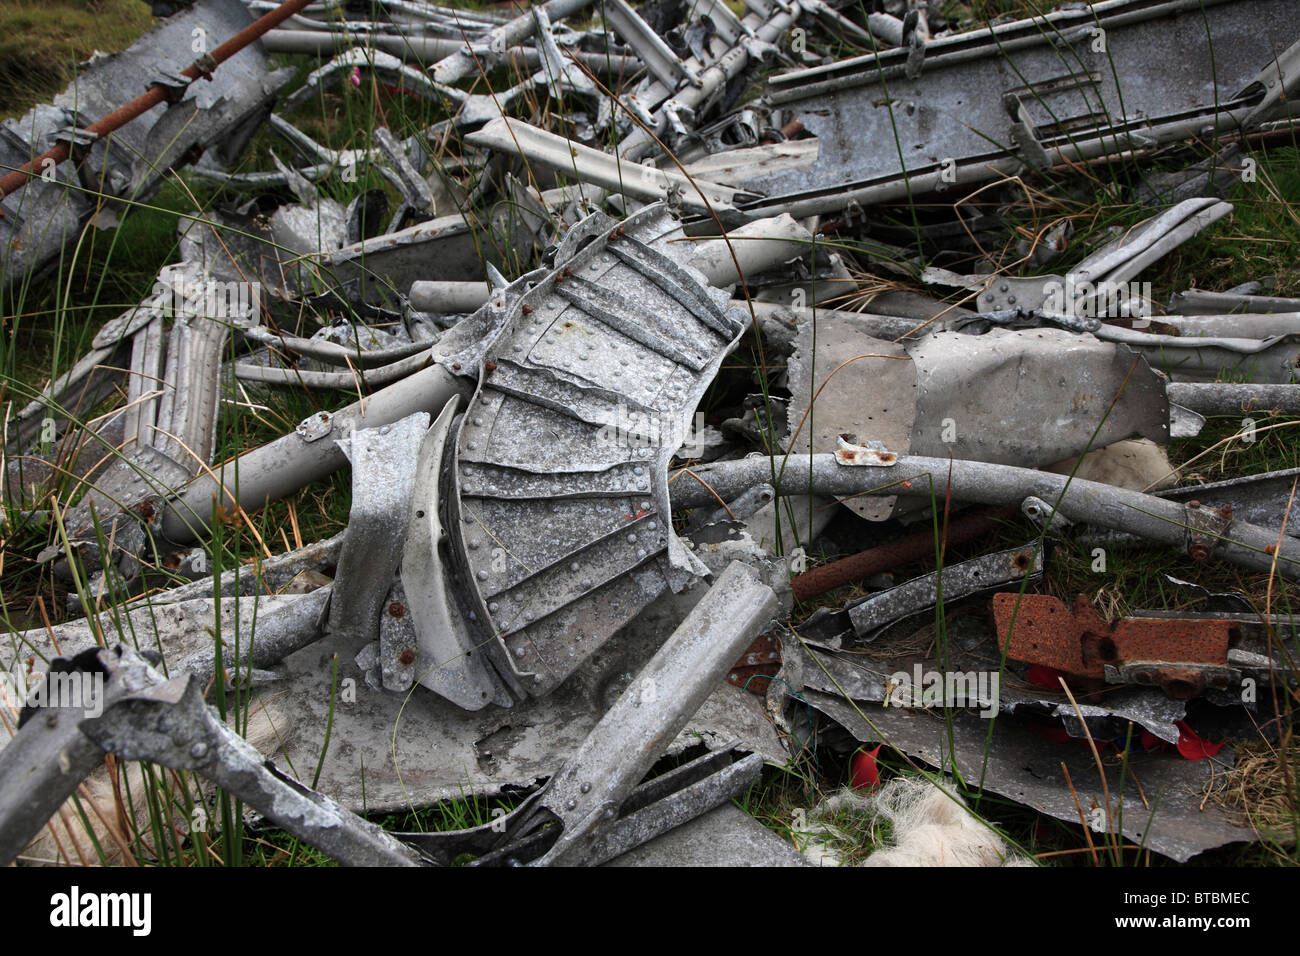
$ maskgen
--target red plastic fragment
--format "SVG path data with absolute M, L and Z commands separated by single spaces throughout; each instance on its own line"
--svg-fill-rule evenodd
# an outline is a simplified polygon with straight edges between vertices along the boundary
M 1199 760 L 1215 756 L 1225 745 L 1221 742 L 1217 743 L 1206 740 L 1197 734 L 1183 721 L 1179 721 L 1174 724 L 1179 730 L 1179 740 L 1177 746 L 1178 751 L 1187 760 Z
M 879 770 L 876 758 L 883 744 L 869 751 L 861 750 L 854 754 L 851 764 L 852 775 L 851 779 L 853 790 L 868 790 L 873 789 L 879 785 Z
M 1043 719 L 1029 718 L 1028 727 L 1034 735 L 1050 743 L 1059 744 L 1066 743 L 1074 739 L 1059 722 Z

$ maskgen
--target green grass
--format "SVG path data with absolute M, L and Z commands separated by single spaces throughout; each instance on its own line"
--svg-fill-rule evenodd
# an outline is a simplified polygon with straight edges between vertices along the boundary
M 0 0 L 0 119 L 21 115 L 36 101 L 47 100 L 64 88 L 74 76 L 76 66 L 96 52 L 116 53 L 128 46 L 154 22 L 149 7 L 143 0 Z
M 1221 221 L 1172 252 L 1152 272 L 1152 282 L 1178 291 L 1190 287 L 1219 291 L 1262 277 L 1271 277 L 1275 283 L 1263 295 L 1300 296 L 1300 270 L 1294 253 L 1300 240 L 1300 147 L 1289 145 L 1249 154 L 1258 163 L 1255 182 L 1238 182 L 1229 198 L 1235 209 L 1230 221 Z
M 61 268 L 33 283 L 18 283 L 9 290 L 0 291 L 0 320 L 4 334 L 0 349 L 0 368 L 9 398 L 14 384 L 40 389 L 52 373 L 65 370 L 90 347 L 90 340 L 104 323 L 136 305 L 152 291 L 161 265 L 178 260 L 177 218 L 211 202 L 212 190 L 201 184 L 190 185 L 171 180 L 147 203 L 123 218 L 119 227 L 104 232 L 89 228 L 79 246 L 65 251 Z

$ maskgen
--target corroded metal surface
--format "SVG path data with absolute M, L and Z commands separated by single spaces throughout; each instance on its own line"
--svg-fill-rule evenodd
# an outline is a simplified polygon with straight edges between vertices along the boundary
M 876 639 L 885 629 L 909 620 L 941 604 L 946 605 L 994 589 L 1022 586 L 1026 580 L 1033 581 L 1041 577 L 1043 568 L 1043 550 L 1036 541 L 1022 547 L 1004 550 L 954 564 L 939 571 L 924 575 L 867 597 L 848 606 L 848 616 L 858 637 L 868 641 Z
M 1204 416 L 1293 406 L 1297 364 L 1300 306 L 1249 283 L 1227 293 L 1176 297 L 1169 321 L 1135 322 L 1153 294 L 1110 291 L 1232 212 L 1221 196 L 1247 143 L 1281 135 L 1293 115 L 1300 54 L 1286 0 L 1112 0 L 967 32 L 938 10 L 840 11 L 819 0 L 611 4 L 600 20 L 560 24 L 592 0 L 555 0 L 517 15 L 379 0 L 365 13 L 307 5 L 279 41 L 303 51 L 345 46 L 282 103 L 287 112 L 337 84 L 421 98 L 420 125 L 373 126 L 356 148 L 331 149 L 267 110 L 284 79 L 254 46 L 200 84 L 213 56 L 175 75 L 190 24 L 250 20 L 233 0 L 198 0 L 113 61 L 88 65 L 75 92 L 0 128 L 0 167 L 55 147 L 75 160 L 3 198 L 0 235 L 26 277 L 89 216 L 110 229 L 118 200 L 142 201 L 170 169 L 206 154 L 198 175 L 249 201 L 181 216 L 180 264 L 163 268 L 154 294 L 101 328 L 89 353 L 8 421 L 4 488 L 41 562 L 76 582 L 68 619 L 4 636 L 0 663 L 29 677 L 83 667 L 128 679 L 100 720 L 36 722 L 29 706 L 0 759 L 28 777 L 0 775 L 0 858 L 107 751 L 201 773 L 343 863 L 599 863 L 741 794 L 763 764 L 809 743 L 826 754 L 818 711 L 840 724 L 829 750 L 876 734 L 964 779 L 1069 821 L 1081 795 L 1104 817 L 1120 808 L 1087 792 L 1084 744 L 1121 747 L 1172 812 L 1151 822 L 1128 796 L 1123 832 L 1178 860 L 1243 832 L 1196 803 L 1205 768 L 1162 765 L 1145 749 L 1184 742 L 1185 720 L 1211 740 L 1270 732 L 1298 628 L 1175 580 L 1205 611 L 1141 611 L 1110 626 L 1090 606 L 1024 593 L 1054 551 L 1106 533 L 1297 580 L 1300 549 L 1279 525 L 1294 506 L 1291 472 L 1153 495 L 1176 471 L 1158 445 L 1199 432 Z M 210 577 L 205 533 L 352 462 L 349 528 L 330 540 L 299 548 L 234 570 Z M 945 546 L 990 529 L 988 517 L 955 518 L 933 572 L 893 586 L 869 575 L 935 553 L 932 527 L 803 576 L 808 561 L 876 546 L 899 525 L 865 524 L 942 503 L 943 515 L 983 502 L 1040 530 L 1028 546 L 955 561 Z M 1080 230 L 1076 215 L 1041 223 L 1064 181 L 1116 159 L 1141 175 L 1104 184 L 1160 208 L 1130 228 Z M 387 834 L 353 814 L 511 792 L 525 801 L 506 821 L 452 834 Z M 198 690 L 213 681 L 268 711 L 288 764 L 318 769 L 319 794 L 282 775 L 216 720 Z M 281 410 L 262 396 L 276 386 L 314 391 L 273 442 L 210 467 L 222 414 Z M 223 171 L 262 120 L 293 150 L 266 172 Z M 861 577 L 868 594 L 786 626 L 791 576 L 801 598 Z M 207 280 L 255 291 L 234 315 L 166 304 Z M 1166 175 L 1149 168 L 1223 135 L 1212 159 Z M 965 309 L 900 286 L 913 281 L 962 290 Z M 1022 221 L 1026 166 L 1051 173 L 1029 187 L 1048 199 Z M 527 66 L 509 88 L 473 83 L 505 65 Z M 1163 371 L 1188 379 L 1245 378 L 1253 384 L 1169 385 Z M 1175 44 L 1185 69 L 1164 70 L 1154 43 Z M 831 38 L 874 52 L 833 63 Z M 756 316 L 752 350 L 722 368 Z M 401 194 L 356 184 L 358 166 Z M 93 134 L 154 106 L 111 139 Z M 352 406 L 325 406 L 328 390 L 354 393 Z M 777 57 L 802 69 L 755 77 Z M 253 16 L 277 8 L 276 0 L 244 0 Z M 101 421 L 79 420 L 124 397 Z M 444 57 L 427 70 L 416 49 Z
M 472 601 L 471 619 L 509 662 L 505 676 L 533 694 L 547 693 L 666 587 L 679 587 L 698 570 L 672 533 L 666 481 L 668 461 L 686 436 L 691 414 L 724 356 L 745 328 L 745 318 L 726 310 L 726 291 L 708 288 L 690 265 L 676 261 L 671 239 L 681 234 L 662 207 L 653 207 L 617 226 L 611 221 L 589 222 L 587 244 L 521 295 L 489 353 L 480 387 L 467 409 L 455 445 L 455 481 L 446 524 Z
M 1071 609 L 1052 595 L 996 595 L 992 602 L 1001 644 L 1011 659 L 1038 664 L 1087 679 L 1116 683 L 1157 684 L 1170 696 L 1182 700 L 1202 694 L 1208 689 L 1227 690 L 1241 682 L 1241 673 L 1229 666 L 1228 650 L 1241 639 L 1241 626 L 1230 620 L 1183 617 L 1150 618 L 1130 617 L 1109 625 L 1101 619 L 1085 595 L 1079 595 Z

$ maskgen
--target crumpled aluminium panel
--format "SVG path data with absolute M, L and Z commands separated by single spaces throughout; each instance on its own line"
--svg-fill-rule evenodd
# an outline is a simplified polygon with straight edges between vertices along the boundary
M 1043 165 L 1142 148 L 1161 142 L 1237 126 L 1276 101 L 1279 90 L 1254 82 L 1262 71 L 1272 70 L 1297 38 L 1291 0 L 1114 0 L 1093 5 L 1078 5 L 1040 17 L 927 42 L 922 74 L 908 76 L 908 49 L 897 49 L 776 76 L 768 81 L 768 99 L 817 138 L 818 156 L 811 166 L 751 177 L 742 185 L 768 198 L 739 207 L 760 216 L 779 210 L 801 215 L 844 209 L 850 202 L 883 201 L 953 184 L 983 181 L 1014 171 L 1023 161 Z M 1152 50 L 1179 50 L 1176 69 Z M 1287 86 L 1295 81 L 1285 66 Z
M 944 331 L 902 345 L 871 337 L 851 315 L 821 313 L 815 330 L 811 322 L 802 324 L 789 365 L 791 392 L 789 423 L 796 452 L 815 451 L 834 452 L 839 434 L 853 433 L 859 442 L 880 440 L 890 452 L 1043 467 L 1123 439 L 1140 436 L 1164 445 L 1169 439 L 1168 404 L 1163 383 L 1142 357 L 1125 346 L 1058 329 L 1011 330 L 995 328 L 980 336 Z M 883 520 L 895 512 L 896 498 L 853 496 L 843 502 L 869 520 Z
M 1017 331 L 995 329 L 978 338 L 948 331 L 927 337 L 910 350 L 918 375 L 917 422 L 908 453 L 970 459 L 1009 464 L 1048 464 L 1126 438 L 1140 436 L 1162 444 L 1168 441 L 1168 405 L 1162 381 L 1140 356 L 1122 344 L 1099 342 L 1089 336 L 1047 328 Z M 952 417 L 955 428 L 951 441 L 945 441 L 943 419 Z
M 893 696 L 894 706 L 901 706 L 888 680 L 897 673 L 913 674 L 918 666 L 922 672 L 998 672 L 999 655 L 995 646 L 980 627 L 956 618 L 948 623 L 949 644 L 947 658 L 907 648 L 912 635 L 890 640 L 867 653 L 859 649 L 834 651 L 786 643 L 782 650 L 789 669 L 798 674 L 805 687 L 858 702 L 882 704 Z M 1186 716 L 1186 703 L 1145 688 L 1108 689 L 1104 692 L 1075 691 L 1088 731 L 1084 729 L 1066 695 L 1030 684 L 1008 667 L 1000 676 L 996 693 L 968 700 L 966 706 L 991 713 L 994 709 L 1005 716 L 1035 714 L 1062 720 L 1072 737 L 1104 737 L 1120 721 L 1130 721 L 1171 744 L 1179 741 L 1175 723 Z
M 234 160 L 252 135 L 274 95 L 294 74 L 293 68 L 272 71 L 270 59 L 260 43 L 251 44 L 221 64 L 208 79 L 192 83 L 176 105 L 161 104 L 91 146 L 79 178 L 75 157 L 49 171 L 50 178 L 35 178 L 0 201 L 0 248 L 7 250 L 1 275 L 4 285 L 40 270 L 96 209 L 95 192 L 143 201 L 156 190 L 171 167 L 181 165 L 194 150 L 210 146 L 220 163 Z M 135 99 L 153 79 L 175 77 L 195 60 L 194 42 L 202 35 L 209 51 L 253 22 L 238 0 L 203 0 L 161 22 L 123 52 L 94 63 L 50 105 L 39 105 L 24 116 L 0 124 L 0 169 L 18 168 L 55 145 L 62 129 L 83 128 Z
M 672 532 L 666 466 L 684 439 L 694 408 L 748 322 L 740 312 L 726 312 L 727 292 L 710 288 L 686 259 L 688 245 L 671 243 L 683 234 L 662 206 L 652 206 L 619 224 L 594 215 L 566 236 L 566 248 L 583 248 L 523 293 L 488 355 L 482 380 L 454 440 L 454 473 L 445 528 L 482 642 L 495 642 L 497 669 L 517 693 L 546 694 L 667 587 L 678 590 L 701 570 Z
M 417 859 L 398 839 L 418 849 L 431 860 L 450 865 L 463 851 L 500 850 L 507 863 L 535 859 L 533 832 L 547 852 L 539 864 L 598 864 L 738 794 L 757 774 L 763 760 L 756 754 L 737 760 L 734 743 L 717 755 L 695 759 L 657 778 L 649 788 L 636 786 L 669 742 L 683 729 L 746 642 L 769 622 L 779 603 L 774 592 L 741 562 L 733 562 L 640 672 L 637 693 L 621 695 L 545 786 L 503 821 L 504 838 L 496 826 L 479 828 L 489 845 L 479 843 L 472 832 L 390 835 L 364 820 L 350 817 L 328 797 L 285 776 L 233 730 L 203 698 L 206 680 L 188 672 L 167 681 L 153 666 L 159 657 L 137 654 L 122 644 L 61 664 L 106 673 L 98 711 L 79 721 L 70 713 L 60 722 L 57 710 L 37 721 L 26 707 L 18 721 L 23 728 L 0 752 L 0 862 L 8 864 L 104 756 L 79 744 L 82 734 L 119 758 L 198 772 L 278 825 L 345 864 L 412 863 Z M 645 686 L 673 688 L 674 694 L 646 694 Z

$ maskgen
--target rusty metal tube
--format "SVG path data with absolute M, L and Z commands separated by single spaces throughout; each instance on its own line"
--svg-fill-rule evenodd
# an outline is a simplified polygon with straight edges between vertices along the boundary
M 270 30 L 305 8 L 313 0 L 287 0 L 281 6 L 263 16 L 190 66 L 181 71 L 181 75 L 191 80 L 210 74 L 216 67 Z M 99 138 L 118 129 L 166 100 L 166 89 L 160 85 L 154 85 L 139 97 L 103 117 L 84 129 Z M 44 154 L 0 178 L 0 199 L 22 188 L 30 177 L 39 174 L 47 160 L 52 160 L 56 165 L 68 158 L 70 150 L 68 143 L 59 143 Z
M 934 555 L 935 541 L 933 530 L 928 528 L 888 543 L 841 559 L 796 576 L 790 580 L 794 596 L 800 600 L 806 600 L 847 584 L 853 583 L 893 568 L 913 563 Z M 1009 509 L 983 509 L 976 513 L 959 517 L 949 522 L 944 540 L 946 546 L 962 544 L 996 530 L 1000 521 L 1015 518 L 1018 512 Z

